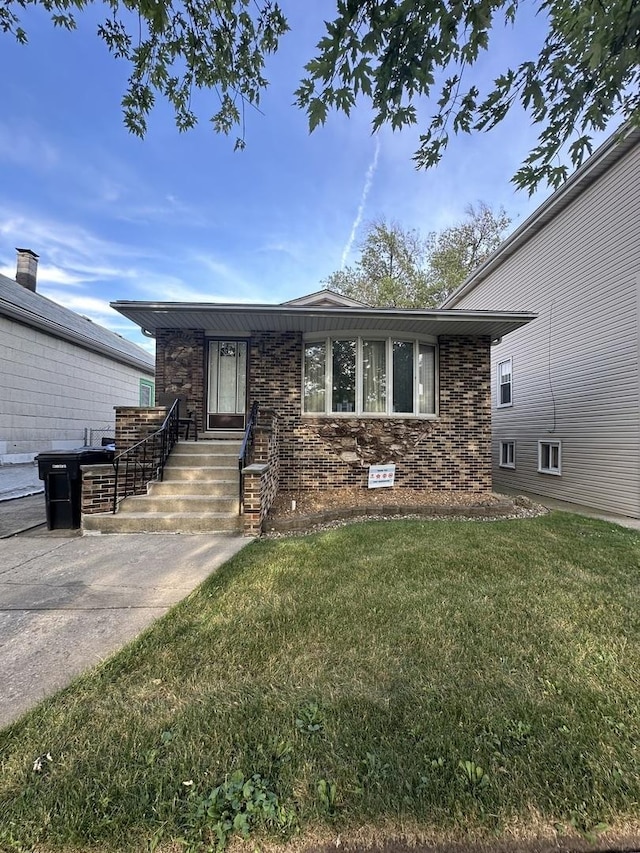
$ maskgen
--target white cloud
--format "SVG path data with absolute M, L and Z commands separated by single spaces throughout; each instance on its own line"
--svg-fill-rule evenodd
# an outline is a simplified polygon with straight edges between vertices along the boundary
M 120 316 L 110 306 L 107 300 L 85 295 L 77 295 L 68 291 L 58 291 L 49 289 L 45 289 L 42 294 L 53 301 L 79 314 L 91 317 L 91 319 L 98 318 L 98 322 L 103 322 L 105 317 L 110 319 L 119 320 Z

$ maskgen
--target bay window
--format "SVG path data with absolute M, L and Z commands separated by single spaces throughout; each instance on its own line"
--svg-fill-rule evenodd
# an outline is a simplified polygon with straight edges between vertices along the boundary
M 359 337 L 329 338 L 316 341 L 307 341 L 304 346 L 303 411 L 307 414 L 327 414 L 427 416 L 436 414 L 436 348 L 434 344 L 415 340 L 371 335 Z

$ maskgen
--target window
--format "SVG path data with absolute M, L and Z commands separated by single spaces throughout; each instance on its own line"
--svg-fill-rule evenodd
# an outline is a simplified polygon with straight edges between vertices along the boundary
M 538 441 L 538 471 L 541 473 L 561 475 L 561 441 Z
M 427 416 L 436 414 L 436 345 L 414 340 L 372 336 L 306 342 L 304 347 L 303 406 L 306 414 L 329 414 Z
M 152 407 L 154 404 L 154 383 L 148 380 L 140 379 L 139 390 L 139 405 L 145 407 Z
M 515 441 L 500 441 L 500 459 L 499 466 L 503 468 L 510 468 L 515 469 Z
M 498 408 L 512 406 L 512 359 L 510 358 L 497 364 L 497 404 Z

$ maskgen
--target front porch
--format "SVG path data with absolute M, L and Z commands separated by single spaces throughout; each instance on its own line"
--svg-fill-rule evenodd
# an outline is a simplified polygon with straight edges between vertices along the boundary
M 171 414 L 165 407 L 141 408 L 122 407 L 116 410 L 116 457 L 113 464 L 82 466 L 82 528 L 85 533 L 238 533 L 250 536 L 259 535 L 268 511 L 278 489 L 277 422 L 273 413 L 264 409 L 259 418 L 256 410 L 250 418 L 245 432 L 233 431 L 202 432 L 193 440 L 179 440 L 177 434 L 171 436 Z M 165 460 L 162 451 L 168 441 L 170 446 Z

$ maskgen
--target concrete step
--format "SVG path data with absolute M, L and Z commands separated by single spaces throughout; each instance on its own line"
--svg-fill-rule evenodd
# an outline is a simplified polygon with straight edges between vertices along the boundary
M 213 515 L 226 514 L 235 515 L 239 513 L 239 499 L 237 494 L 231 497 L 188 495 L 177 496 L 173 495 L 154 494 L 131 496 L 120 503 L 119 513 L 160 513 L 168 515 L 178 513 L 213 514 Z
M 204 441 L 213 441 L 217 440 L 230 441 L 236 441 L 240 444 L 244 437 L 244 430 L 229 430 L 225 431 L 222 430 L 218 431 L 204 431 L 198 433 L 198 439 Z
M 163 477 L 163 482 L 194 481 L 209 481 L 214 480 L 225 481 L 234 480 L 238 485 L 239 481 L 239 474 L 237 464 L 222 466 L 218 465 L 214 466 L 209 465 L 196 467 L 172 465 L 165 466 Z
M 191 453 L 187 454 L 179 454 L 171 453 L 165 469 L 180 467 L 213 467 L 238 468 L 238 462 L 237 455 L 216 453 L 202 454 Z
M 171 457 L 178 456 L 201 455 L 210 455 L 208 454 L 231 456 L 238 456 L 241 446 L 241 442 L 212 440 L 213 441 L 183 442 L 178 442 L 172 450 Z
M 239 480 L 237 476 L 235 479 L 203 480 L 180 480 L 157 482 L 150 483 L 148 489 L 149 495 L 187 495 L 227 497 L 237 497 L 239 490 Z
M 119 512 L 115 514 L 96 514 L 83 516 L 83 531 L 89 533 L 217 533 L 238 534 L 242 532 L 242 520 L 240 515 L 212 514 L 199 515 L 192 513 L 125 513 Z

